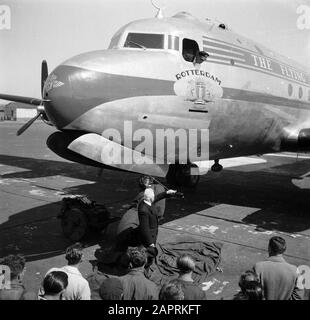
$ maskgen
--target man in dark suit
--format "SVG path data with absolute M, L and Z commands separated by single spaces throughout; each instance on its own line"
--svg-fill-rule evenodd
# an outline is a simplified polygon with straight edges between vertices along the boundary
M 156 244 L 158 232 L 158 217 L 157 213 L 153 204 L 167 197 L 172 196 L 176 194 L 176 190 L 169 190 L 165 192 L 160 193 L 155 198 L 154 190 L 151 188 L 146 188 L 144 192 L 144 196 L 143 201 L 141 201 L 138 207 L 138 211 L 139 225 L 138 231 L 139 239 L 142 245 L 146 248 L 150 258 L 155 258 L 157 254 Z M 151 264 L 149 260 L 148 265 Z

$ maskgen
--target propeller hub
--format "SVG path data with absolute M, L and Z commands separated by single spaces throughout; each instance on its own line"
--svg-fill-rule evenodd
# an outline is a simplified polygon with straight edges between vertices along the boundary
M 37 108 L 37 110 L 39 113 L 43 113 L 45 110 L 43 105 L 39 105 Z

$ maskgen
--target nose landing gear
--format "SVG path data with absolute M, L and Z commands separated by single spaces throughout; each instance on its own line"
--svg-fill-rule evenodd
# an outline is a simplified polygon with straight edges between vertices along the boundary
M 215 163 L 211 166 L 211 170 L 214 172 L 220 172 L 223 168 L 223 166 L 219 164 L 219 159 L 214 160 Z

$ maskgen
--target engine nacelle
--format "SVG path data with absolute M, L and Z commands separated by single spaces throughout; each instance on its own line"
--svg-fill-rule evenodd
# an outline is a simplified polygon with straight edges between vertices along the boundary
M 310 129 L 306 128 L 308 129 L 301 129 L 297 134 L 291 135 L 282 140 L 281 145 L 281 150 L 284 151 L 289 151 L 296 152 L 300 151 L 301 152 L 305 152 L 310 151 Z
M 66 159 L 70 161 L 79 163 L 87 165 L 102 168 L 107 167 L 97 162 L 87 158 L 72 151 L 67 148 L 70 143 L 74 140 L 85 133 L 80 132 L 76 132 L 72 131 L 64 132 L 57 131 L 49 136 L 46 142 L 48 148 L 62 158 Z

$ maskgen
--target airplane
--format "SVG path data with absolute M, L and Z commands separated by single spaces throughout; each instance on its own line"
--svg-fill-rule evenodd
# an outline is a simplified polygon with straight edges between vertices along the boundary
M 133 21 L 120 28 L 112 38 L 108 49 L 84 53 L 69 59 L 58 66 L 49 74 L 46 61 L 42 61 L 41 84 L 42 99 L 0 94 L 0 99 L 37 105 L 37 115 L 18 130 L 17 135 L 21 134 L 39 117 L 58 130 L 47 138 L 47 146 L 59 156 L 71 161 L 97 167 L 141 173 L 165 178 L 172 184 L 194 187 L 198 184 L 200 173 L 190 169 L 199 167 L 196 161 L 211 160 L 215 162 L 211 170 L 217 172 L 223 168 L 218 161 L 222 159 L 286 151 L 308 151 L 310 147 L 310 70 L 303 66 L 263 46 L 232 31 L 226 24 L 208 19 L 201 21 L 185 11 L 170 17 L 165 17 L 160 7 L 154 18 Z M 164 149 L 160 163 L 153 161 L 158 129 L 164 131 L 170 129 L 174 135 L 175 150 Z M 179 129 L 185 131 L 188 139 L 191 130 L 198 130 L 198 133 L 208 132 L 207 157 L 200 157 L 205 146 L 200 135 L 196 144 L 187 143 L 177 145 L 181 138 L 175 134 Z M 144 163 L 113 162 L 109 157 L 114 147 L 123 152 L 145 159 Z M 133 133 L 150 132 L 153 139 L 151 146 L 142 139 L 135 139 L 124 126 L 129 123 Z M 111 129 L 120 133 L 119 138 L 111 137 Z

